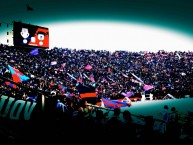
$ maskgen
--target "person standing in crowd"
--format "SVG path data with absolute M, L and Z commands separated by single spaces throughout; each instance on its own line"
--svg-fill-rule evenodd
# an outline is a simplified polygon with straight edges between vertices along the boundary
M 66 105 L 59 100 L 57 100 L 57 104 L 56 107 L 58 110 L 60 112 L 64 113 L 67 109 Z
M 105 132 L 106 130 L 107 138 L 110 138 L 116 140 L 122 136 L 122 133 L 124 133 L 123 130 L 123 123 L 120 118 L 120 112 L 121 114 L 120 109 L 121 108 L 116 108 L 115 107 L 114 112 L 113 116 L 107 121 L 105 128 L 106 126 Z
M 169 109 L 167 105 L 164 105 L 164 108 L 162 112 L 161 111 L 162 121 L 160 124 L 160 133 L 165 134 L 167 130 L 167 127 L 169 119 Z
M 123 129 L 125 133 L 124 133 L 122 138 L 128 139 L 127 138 L 131 141 L 135 141 L 136 139 L 137 134 L 136 131 L 136 127 L 134 123 L 133 124 L 133 120 L 131 114 L 128 110 L 125 110 L 123 113 Z
M 179 139 L 181 133 L 179 132 L 181 132 L 181 128 L 179 122 L 179 114 L 175 107 L 172 107 L 170 112 L 168 124 L 167 129 L 167 134 L 168 138 L 172 140 L 176 140 Z

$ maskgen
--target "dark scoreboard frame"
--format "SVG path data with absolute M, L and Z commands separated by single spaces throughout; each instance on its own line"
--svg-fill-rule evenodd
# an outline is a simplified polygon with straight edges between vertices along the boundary
M 14 20 L 13 25 L 13 42 L 14 46 L 25 47 L 34 47 L 38 48 L 49 49 L 49 30 L 48 28 L 35 25 L 27 24 L 20 22 L 15 22 Z

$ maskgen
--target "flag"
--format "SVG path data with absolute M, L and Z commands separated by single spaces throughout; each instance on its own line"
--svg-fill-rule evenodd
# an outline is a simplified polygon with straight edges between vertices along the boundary
M 127 78 L 129 77 L 126 75 L 127 74 L 122 73 L 123 76 Z
M 166 90 L 166 87 L 164 86 L 162 86 L 162 91 Z
M 154 86 L 148 85 L 145 84 L 143 87 L 144 91 L 147 91 L 154 88 Z
M 35 102 L 37 101 L 37 96 L 31 96 L 29 97 L 28 98 L 27 96 L 26 101 L 30 101 Z
M 88 64 L 89 65 L 85 66 L 86 71 L 87 70 L 91 70 L 92 68 L 92 66 Z
M 123 93 L 125 92 L 121 93 L 123 96 L 130 98 L 128 97 L 131 97 L 133 94 L 133 92 L 129 91 L 131 92 Z
M 131 100 L 127 97 L 126 97 L 120 101 L 123 102 L 127 103 L 130 108 L 131 104 Z
M 179 59 L 181 59 L 180 55 L 177 53 L 175 54 L 177 55 Z
M 38 48 L 35 49 L 31 51 L 30 50 L 30 55 L 35 56 L 33 55 L 38 55 L 39 51 L 38 53 Z
M 95 80 L 93 75 L 92 74 L 90 77 L 91 82 L 93 82 L 94 84 Z
M 94 87 L 90 86 L 85 86 L 81 84 L 80 83 L 77 87 L 76 85 L 76 89 L 77 89 L 79 93 L 81 98 L 83 99 L 84 98 L 96 98 L 96 94 L 97 95 Z
M 112 86 L 116 86 L 117 84 L 117 82 L 115 82 L 110 85 Z
M 79 83 L 83 83 L 82 77 L 80 76 L 79 75 L 77 82 Z
M 116 103 L 116 107 L 118 108 L 123 107 L 127 107 L 129 105 L 125 102 L 124 102 L 117 100 L 112 100 L 112 102 Z
M 56 65 L 57 63 L 57 61 L 51 61 L 51 65 Z
M 15 89 L 18 87 L 16 85 L 12 83 L 7 81 L 8 82 L 5 82 L 6 85 L 11 87 Z
M 110 67 L 108 67 L 108 73 L 112 73 L 112 71 Z
M 68 73 L 66 74 L 69 75 L 72 79 L 77 80 L 75 77 L 72 77 L 74 76 Z
M 26 6 L 27 11 L 34 11 L 34 7 L 33 9 L 28 3 Z
M 100 82 L 104 83 L 102 82 L 107 83 L 107 80 L 103 77 L 102 81 Z
M 102 102 L 103 102 L 105 107 L 108 108 L 113 109 L 122 107 L 126 107 L 129 105 L 125 102 L 123 102 L 116 100 L 110 100 L 103 98 L 102 97 Z
M 85 73 L 84 74 L 83 72 L 84 78 L 90 79 L 89 78 Z
M 66 63 L 62 63 L 61 66 L 63 69 L 66 65 Z
M 16 83 L 25 81 L 29 79 L 29 77 L 28 77 L 22 73 L 17 69 L 14 68 L 9 65 L 8 66 L 8 67 L 12 75 L 13 81 L 16 82 Z
M 60 90 L 60 92 L 64 92 L 67 88 L 66 86 L 62 85 L 58 85 L 58 87 Z
M 138 77 L 133 73 L 131 73 L 136 79 L 142 83 L 145 83 L 141 80 L 142 79 Z

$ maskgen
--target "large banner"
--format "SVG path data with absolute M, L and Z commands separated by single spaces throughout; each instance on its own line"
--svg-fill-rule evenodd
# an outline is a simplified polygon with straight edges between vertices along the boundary
M 46 49 L 49 48 L 49 29 L 45 27 L 38 26 L 29 24 L 25 24 L 20 22 L 14 22 L 13 27 L 13 42 L 14 46 L 30 46 L 42 48 Z
M 8 118 L 14 120 L 30 120 L 32 113 L 34 110 L 37 104 L 36 102 L 33 102 L 21 100 L 17 100 L 14 98 L 6 96 L 0 96 L 0 117 Z

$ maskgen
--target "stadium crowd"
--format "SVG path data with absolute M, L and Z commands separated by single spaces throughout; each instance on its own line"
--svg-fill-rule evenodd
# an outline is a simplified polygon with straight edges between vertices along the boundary
M 158 51 L 157 53 L 145 52 L 135 52 L 119 51 L 115 52 L 91 50 L 81 50 L 62 48 L 56 48 L 49 50 L 39 50 L 39 54 L 35 56 L 31 56 L 28 49 L 9 47 L 5 45 L 1 45 L 0 52 L 0 64 L 1 62 L 0 72 L 2 76 L 11 78 L 7 65 L 9 65 L 18 69 L 29 77 L 33 78 L 26 82 L 27 87 L 45 91 L 50 93 L 54 91 L 58 94 L 63 95 L 68 91 L 76 94 L 76 90 L 75 88 L 78 79 L 81 77 L 84 84 L 90 84 L 95 83 L 99 98 L 104 97 L 114 99 L 116 99 L 120 97 L 121 92 L 127 92 L 132 91 L 134 96 L 141 96 L 141 93 L 144 92 L 141 81 L 145 84 L 154 86 L 154 88 L 150 90 L 156 98 L 162 97 L 169 93 L 177 98 L 184 97 L 186 94 L 192 96 L 193 86 L 192 81 L 193 83 L 193 59 L 192 61 L 193 53 L 191 52 L 170 52 Z M 10 90 L 11 88 L 6 86 L 5 83 L 1 82 L 1 89 Z M 62 85 L 67 88 L 62 92 L 58 86 L 58 85 Z M 89 69 L 84 69 L 88 65 L 92 67 Z M 134 76 L 140 77 L 140 81 L 135 78 Z M 20 90 L 14 89 L 15 94 Z M 77 78 L 75 81 L 72 77 Z
M 103 114 L 103 112 L 99 109 L 89 110 L 85 110 L 80 113 L 80 108 L 83 104 L 76 88 L 77 84 L 81 84 L 90 85 L 96 88 L 97 95 L 95 103 L 100 101 L 103 97 L 111 100 L 115 100 L 123 98 L 123 93 L 132 92 L 132 97 L 140 97 L 145 91 L 142 85 L 146 84 L 154 87 L 146 92 L 153 93 L 154 99 L 162 99 L 165 95 L 170 94 L 178 98 L 182 98 L 187 95 L 191 97 L 193 96 L 193 52 L 171 52 L 159 51 L 155 53 L 153 52 L 139 52 L 117 51 L 114 52 L 93 50 L 82 50 L 63 48 L 54 48 L 50 50 L 45 50 L 39 49 L 38 54 L 34 55 L 30 54 L 31 49 L 18 48 L 0 44 L 0 73 L 2 77 L 0 80 L 0 95 L 4 95 L 15 98 L 27 100 L 32 96 L 37 96 L 38 92 L 42 93 L 46 96 L 50 97 L 54 100 L 52 104 L 59 107 L 55 109 L 56 116 L 54 117 L 46 114 L 42 120 L 47 123 L 42 123 L 41 126 L 44 130 L 48 130 L 49 125 L 49 131 L 44 131 L 45 138 L 61 138 L 64 136 L 68 137 L 72 136 L 70 130 L 74 133 L 74 137 L 81 136 L 81 138 L 100 138 L 107 139 L 109 138 L 114 139 L 118 137 L 125 138 L 129 136 L 134 140 L 141 137 L 141 139 L 156 136 L 153 134 L 152 121 L 151 117 L 147 117 L 144 119 L 145 125 L 141 126 L 136 124 L 132 124 L 131 114 L 126 110 L 123 114 L 123 122 L 118 119 L 120 109 L 114 109 L 114 118 L 108 119 L 108 112 Z M 31 79 L 21 83 L 22 86 L 14 88 L 6 84 L 4 78 L 12 79 L 8 66 L 9 65 L 16 68 Z M 20 133 L 20 137 L 28 138 L 28 136 L 36 137 L 40 139 L 40 136 L 36 136 L 28 131 L 28 135 L 24 134 Z M 23 127 L 22 131 L 29 128 L 32 130 L 37 129 L 37 127 L 33 128 L 29 124 L 27 128 Z M 117 133 L 123 130 L 127 130 L 128 134 L 122 133 L 118 134 L 114 133 L 115 129 Z M 95 113 L 95 118 L 91 117 L 91 113 Z M 64 105 L 63 111 L 59 109 L 62 105 Z M 73 132 L 77 129 L 82 132 Z M 57 119 L 53 121 L 50 116 Z M 99 131 L 101 135 L 97 135 Z M 37 101 L 36 99 L 30 101 Z M 54 111 L 50 109 L 49 111 Z

